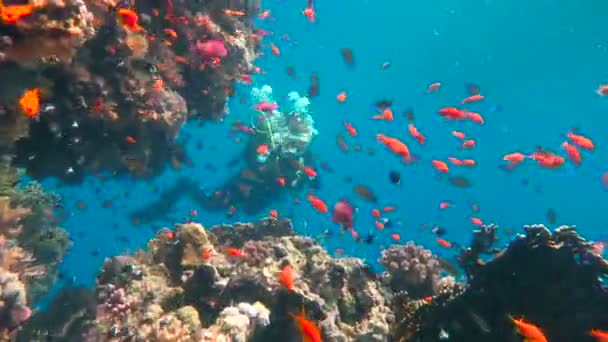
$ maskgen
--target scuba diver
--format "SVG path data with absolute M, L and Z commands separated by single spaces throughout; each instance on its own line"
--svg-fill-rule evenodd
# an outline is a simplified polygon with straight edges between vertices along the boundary
M 210 193 L 201 188 L 197 181 L 183 176 L 169 189 L 162 193 L 161 200 L 131 214 L 142 222 L 158 219 L 169 211 L 172 204 L 185 194 L 190 196 L 197 206 L 208 211 L 224 211 L 232 215 L 237 209 L 249 214 L 258 214 L 274 202 L 283 194 L 285 189 L 302 189 L 307 183 L 314 187 L 319 187 L 318 179 L 310 166 L 312 156 L 308 149 L 313 137 L 317 134 L 308 108 L 310 104 L 308 98 L 293 92 L 288 95 L 289 111 L 279 112 L 277 103 L 272 99 L 272 88 L 266 85 L 260 88 L 253 88 L 252 93 L 255 111 L 251 119 L 251 134 L 243 156 L 239 156 L 238 160 L 245 160 L 245 167 L 226 181 L 216 190 Z M 232 129 L 242 128 L 237 126 Z

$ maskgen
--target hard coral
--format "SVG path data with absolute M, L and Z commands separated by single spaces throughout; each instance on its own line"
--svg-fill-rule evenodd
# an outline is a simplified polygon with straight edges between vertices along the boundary
M 420 298 L 431 295 L 435 292 L 441 269 L 439 261 L 434 257 L 430 251 L 415 245 L 412 241 L 404 245 L 392 246 L 388 249 L 384 250 L 379 261 L 384 266 L 388 273 L 388 278 L 391 287 L 394 292 L 404 291 L 413 298 Z

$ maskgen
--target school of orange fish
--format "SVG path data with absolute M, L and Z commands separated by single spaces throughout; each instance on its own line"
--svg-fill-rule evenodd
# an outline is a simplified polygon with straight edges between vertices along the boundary
M 592 140 L 579 132 L 572 130 L 565 133 L 565 139 L 561 146 L 565 157 L 553 151 L 539 148 L 531 154 L 515 151 L 501 157 L 505 164 L 501 166 L 506 170 L 512 170 L 527 159 L 535 162 L 541 168 L 558 169 L 568 161 L 579 166 L 582 161 L 581 150 L 594 151 L 595 146 Z M 467 104 L 483 101 L 485 97 L 476 89 L 471 89 L 471 94 L 457 105 L 439 109 L 438 115 L 449 121 L 462 121 L 469 120 L 479 125 L 484 125 L 485 121 L 481 114 L 466 109 Z M 377 133 L 376 138 L 377 142 L 403 160 L 405 164 L 416 163 L 417 159 L 411 154 L 408 143 L 401 139 Z M 18 103 L 22 113 L 29 118 L 36 119 L 40 112 L 40 97 L 41 89 L 25 89 Z M 518 333 L 528 342 L 547 342 L 541 328 L 530 322 L 510 317 Z M 30 5 L 16 5 L 4 6 L 0 0 L 0 17 L 4 23 L 13 24 L 23 17 L 30 15 L 35 8 Z M 307 320 L 303 308 L 300 314 L 290 314 L 297 324 L 305 341 L 321 342 L 321 334 L 315 323 Z M 353 227 L 352 218 L 352 210 L 346 201 L 342 201 L 336 205 L 331 219 L 350 231 L 355 239 L 360 239 Z M 438 173 L 448 175 L 452 167 L 476 167 L 475 159 L 459 159 L 451 156 L 444 160 L 433 159 L 430 164 Z M 118 23 L 127 30 L 140 31 L 145 29 L 138 24 L 138 15 L 134 10 L 126 8 L 117 8 Z M 412 113 L 405 113 L 407 130 L 411 138 L 419 145 L 425 145 L 426 138 L 415 124 Z M 291 266 L 287 264 L 278 276 L 282 285 L 293 291 L 296 276 Z M 381 120 L 391 123 L 395 120 L 390 102 L 378 106 L 379 113 L 370 118 L 374 120 Z M 327 214 L 330 208 L 322 199 L 310 193 L 306 198 L 315 210 L 321 214 Z M 461 141 L 461 149 L 474 149 L 477 143 L 461 131 L 453 131 L 452 135 Z M 371 214 L 374 218 L 377 229 L 384 230 L 384 224 L 381 218 L 382 214 L 396 209 L 391 206 L 380 209 L 372 209 Z M 313 24 L 316 18 L 313 0 L 307 0 L 307 5 L 301 13 Z M 601 342 L 608 342 L 608 331 L 592 330 L 589 334 Z M 224 252 L 231 257 L 240 258 L 248 257 L 243 251 L 228 246 Z M 353 137 L 357 137 L 357 129 L 352 123 L 344 122 L 346 133 Z M 429 85 L 425 92 L 429 94 L 440 91 L 442 83 L 436 82 Z M 346 63 L 352 63 L 353 55 L 351 49 L 341 49 Z M 306 175 L 314 178 L 318 173 L 311 167 L 300 166 Z M 600 85 L 596 91 L 599 96 L 608 96 L 608 85 Z M 451 182 L 460 186 L 467 186 L 468 180 L 461 178 L 452 178 Z M 310 95 L 315 95 L 318 86 L 317 79 L 313 74 Z M 349 148 L 343 137 L 339 136 L 337 140 L 340 149 L 345 151 Z M 436 240 L 439 245 L 446 248 L 452 247 L 452 243 L 438 237 Z M 340 104 L 349 100 L 345 91 L 335 97 Z M 282 56 L 279 48 L 273 44 L 269 45 L 271 53 L 276 56 Z M 265 145 L 259 145 L 256 152 L 261 155 L 267 154 L 269 147 Z M 238 11 L 226 10 L 225 14 L 229 16 L 245 16 L 246 14 Z M 601 176 L 602 185 L 608 190 L 608 171 Z M 262 20 L 270 17 L 270 10 L 260 12 L 258 18 Z M 475 225 L 483 225 L 481 219 L 471 216 L 470 221 Z M 361 189 L 359 193 L 362 197 L 374 195 L 367 189 Z M 452 204 L 448 201 L 440 203 L 440 209 L 447 209 Z M 276 209 L 271 209 L 270 216 L 276 218 L 280 215 Z M 278 176 L 277 181 L 281 186 L 285 186 L 285 179 Z M 128 136 L 124 139 L 130 143 L 138 143 L 134 138 Z M 394 233 L 390 236 L 396 241 L 400 241 L 400 234 Z M 167 35 L 175 37 L 175 31 L 167 29 Z M 162 88 L 162 79 L 159 84 L 152 85 L 156 88 Z M 382 68 L 388 68 L 391 64 L 385 63 Z M 208 252 L 201 257 L 209 258 Z M 244 82 L 251 79 L 244 76 Z M 78 203 L 79 208 L 85 204 Z M 260 30 L 262 37 L 264 32 Z

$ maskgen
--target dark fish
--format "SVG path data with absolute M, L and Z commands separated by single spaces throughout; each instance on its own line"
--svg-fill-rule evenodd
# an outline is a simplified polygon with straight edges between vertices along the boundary
M 472 311 L 469 311 L 469 315 L 470 314 L 472 319 L 484 334 L 488 334 L 492 331 L 489 325 L 485 319 L 479 315 Z
M 401 175 L 399 172 L 395 171 L 391 171 L 390 173 L 389 171 L 388 177 L 391 181 L 391 183 L 396 184 L 402 183 L 401 182 Z
M 475 202 L 471 202 L 471 210 L 474 212 L 478 212 L 480 208 L 479 209 L 479 205 Z
M 372 244 L 374 241 L 375 235 L 372 233 L 370 231 L 365 239 L 365 243 L 370 244 Z
M 312 83 L 311 84 L 309 88 L 308 93 L 309 97 L 314 97 L 319 95 L 319 79 L 317 74 L 315 73 L 310 78 Z
M 345 177 L 344 180 L 346 183 L 352 183 L 353 181 L 352 177 Z
M 436 225 L 432 228 L 431 232 L 436 235 L 440 237 L 446 234 L 446 230 L 442 228 L 438 225 Z
M 409 123 L 413 122 L 415 118 L 414 115 L 413 109 L 409 108 L 404 114 L 404 116 L 407 120 Z
M 343 152 L 347 153 L 349 150 L 347 143 L 346 143 L 343 135 L 337 135 L 336 140 L 337 143 L 339 147 Z
M 289 76 L 295 76 L 295 68 L 292 66 L 288 66 L 287 68 L 287 72 Z
M 354 66 L 354 60 L 352 50 L 348 48 L 344 48 L 340 50 L 343 58 L 348 65 L 350 67 Z
M 551 224 L 555 224 L 556 222 L 556 214 L 554 210 L 552 209 L 548 209 L 547 215 L 548 223 Z
M 466 178 L 461 176 L 462 177 L 453 177 L 448 180 L 454 185 L 458 187 L 466 188 L 471 186 L 471 182 Z
M 368 201 L 375 202 L 377 201 L 377 198 L 373 193 L 370 188 L 364 185 L 358 185 L 353 188 L 353 189 L 359 196 L 360 198 Z
M 321 168 L 322 168 L 326 171 L 330 173 L 333 173 L 333 169 L 329 166 L 328 162 L 324 161 L 323 160 L 320 164 Z
M 393 227 L 393 223 L 392 222 L 389 218 L 385 218 L 383 221 L 384 227 L 387 228 L 391 228 Z
M 376 108 L 381 111 L 391 106 L 392 106 L 392 100 L 384 99 L 381 100 L 376 102 L 375 105 Z
M 467 84 L 466 86 L 467 90 L 470 95 L 476 95 L 480 94 L 480 88 L 478 85 L 472 84 Z

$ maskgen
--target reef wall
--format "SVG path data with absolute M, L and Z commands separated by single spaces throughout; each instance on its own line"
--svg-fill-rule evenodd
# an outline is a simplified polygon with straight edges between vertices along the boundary
M 104 0 L 67 0 L 63 1 L 33 1 L 25 5 L 29 13 L 23 14 L 16 5 L 1 4 L 0 37 L 0 154 L 14 154 L 14 162 L 35 177 L 56 176 L 66 181 L 79 182 L 84 174 L 106 170 L 146 177 L 156 174 L 168 163 L 178 163 L 186 159 L 184 152 L 174 141 L 185 121 L 194 119 L 219 121 L 227 112 L 225 99 L 234 94 L 235 81 L 248 83 L 256 69 L 253 65 L 260 39 L 254 32 L 249 20 L 260 7 L 256 1 L 198 1 L 178 0 L 139 2 Z M 23 101 L 28 89 L 36 91 L 38 100 Z M 8 12 L 20 14 L 18 20 L 12 21 L 6 16 Z

